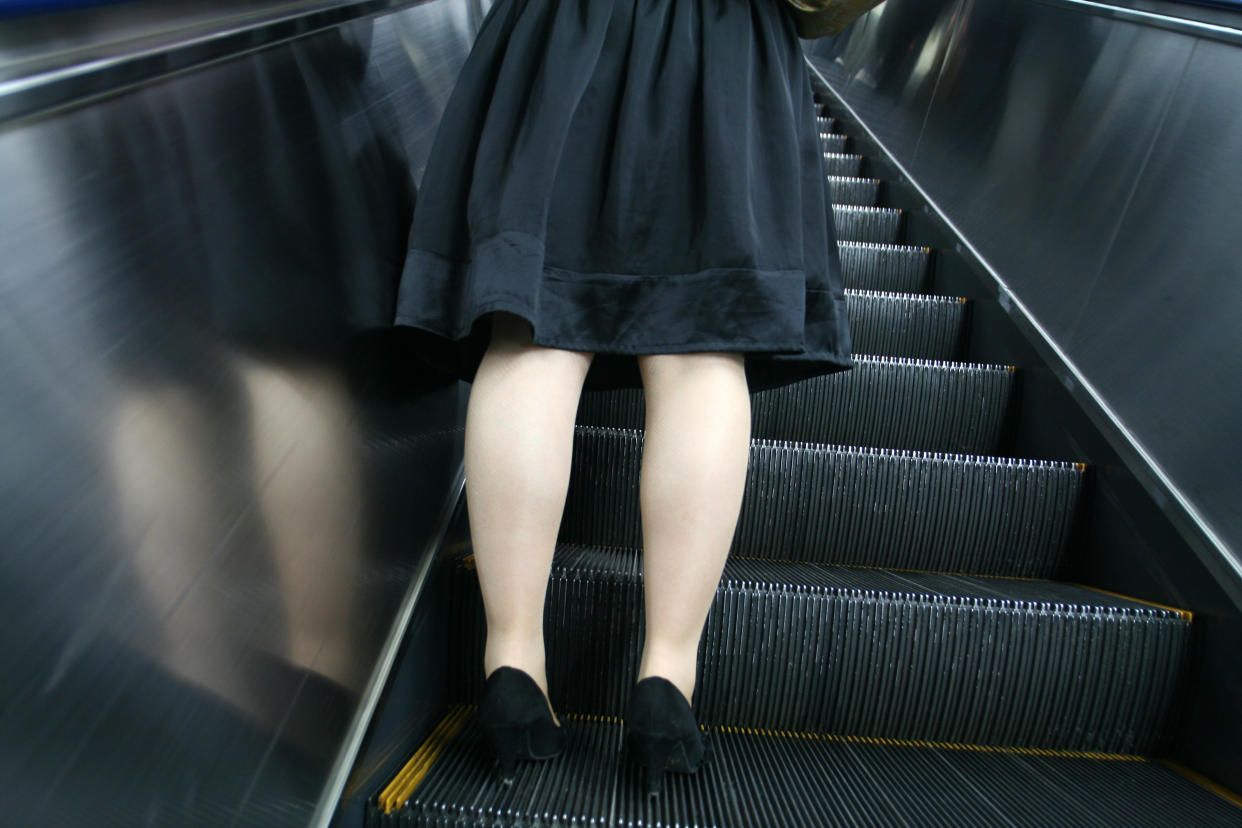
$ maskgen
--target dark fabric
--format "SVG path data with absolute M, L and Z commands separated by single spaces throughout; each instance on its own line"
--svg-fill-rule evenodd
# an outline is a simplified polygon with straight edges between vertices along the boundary
M 488 341 L 491 311 L 510 311 L 530 321 L 536 344 L 597 353 L 586 384 L 589 388 L 640 386 L 634 354 L 743 351 L 751 389 L 767 388 L 852 365 L 839 260 L 808 72 L 785 0 L 499 0 L 489 11 L 443 115 L 420 189 L 398 301 L 397 323 L 426 331 L 426 354 L 463 379 L 472 379 Z

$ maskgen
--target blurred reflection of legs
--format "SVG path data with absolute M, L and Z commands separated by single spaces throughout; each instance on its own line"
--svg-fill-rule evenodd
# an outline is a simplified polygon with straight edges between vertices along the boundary
M 218 582 L 220 550 L 239 520 L 239 510 L 225 504 L 239 503 L 245 494 L 233 491 L 240 483 L 228 477 L 227 462 L 222 462 L 220 411 L 190 385 L 171 383 L 143 387 L 127 394 L 117 403 L 111 448 L 122 530 L 132 552 L 134 568 L 145 591 L 156 623 L 153 658 L 184 681 L 205 689 L 253 718 L 260 715 L 259 705 L 241 669 L 242 654 L 237 614 L 228 610 L 227 585 Z
M 751 421 L 749 391 L 741 354 L 704 353 L 638 357 L 646 395 L 646 426 L 640 487 L 642 522 L 646 633 L 639 679 L 657 675 L 668 679 L 690 700 L 694 688 L 699 641 L 733 539 L 740 510 L 748 462 Z
M 252 407 L 254 487 L 271 545 L 288 638 L 283 657 L 296 666 L 318 673 L 357 693 L 367 678 L 360 671 L 352 637 L 353 597 L 357 589 L 355 575 L 361 551 L 362 507 L 360 452 L 355 415 L 338 375 L 325 365 L 282 365 L 250 358 L 239 359 L 240 372 Z
M 292 368 L 247 357 L 235 361 L 252 417 L 239 416 L 209 390 L 185 382 L 144 385 L 128 393 L 118 405 L 111 451 L 121 509 L 120 517 L 138 575 L 157 620 L 152 657 L 176 676 L 213 694 L 269 730 L 279 725 L 308 673 L 320 674 L 350 694 L 359 692 L 366 678 L 353 643 L 353 602 L 362 528 L 360 451 L 352 411 L 339 379 L 328 367 L 300 365 Z M 321 734 L 310 727 L 304 743 L 324 747 L 334 724 Z M 337 708 L 345 704 L 335 692 L 316 700 Z
M 594 354 L 544 348 L 533 344 L 529 323 L 517 316 L 494 313 L 491 343 L 473 381 L 467 412 L 465 442 L 466 491 L 471 535 L 487 621 L 487 643 L 484 658 L 485 676 L 504 665 L 523 670 L 547 693 L 543 627 L 543 610 L 552 559 L 567 492 L 578 399 Z

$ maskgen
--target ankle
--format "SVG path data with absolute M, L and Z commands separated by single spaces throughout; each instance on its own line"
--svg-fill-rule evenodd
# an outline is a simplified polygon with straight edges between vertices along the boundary
M 665 679 L 672 683 L 684 696 L 688 702 L 692 702 L 693 694 L 696 684 L 696 663 L 693 659 L 687 664 L 684 658 L 662 658 L 654 654 L 650 656 L 645 654 L 641 664 L 638 676 L 639 681 L 650 677 L 657 676 Z
M 546 662 L 541 634 L 537 638 L 507 639 L 489 636 L 485 651 L 483 668 L 485 678 L 501 667 L 511 667 L 522 671 L 529 675 L 547 696 L 548 684 L 546 674 Z

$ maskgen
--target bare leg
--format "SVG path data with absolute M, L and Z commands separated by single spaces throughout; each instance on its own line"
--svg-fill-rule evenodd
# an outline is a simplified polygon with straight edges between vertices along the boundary
M 543 613 L 552 557 L 567 494 L 575 418 L 581 389 L 594 354 L 551 349 L 532 345 L 529 324 L 510 314 L 493 314 L 493 339 L 473 382 L 467 410 L 465 442 L 466 489 L 471 536 L 487 620 L 488 637 L 484 660 L 485 675 L 504 665 L 524 670 L 547 692 L 543 629 Z
M 744 489 L 750 441 L 750 402 L 742 354 L 705 353 L 697 354 L 645 356 L 638 358 L 646 394 L 646 429 L 640 488 L 643 532 L 646 633 L 639 679 L 655 675 L 668 679 L 690 700 L 694 689 L 698 645 L 735 531 Z

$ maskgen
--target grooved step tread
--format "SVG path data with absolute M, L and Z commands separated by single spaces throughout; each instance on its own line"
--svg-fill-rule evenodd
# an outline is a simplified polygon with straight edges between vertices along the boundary
M 1188 639 L 1189 619 L 1181 612 L 1062 583 L 886 571 L 735 557 L 726 564 L 704 632 L 695 707 L 703 723 L 979 744 L 1134 753 L 1149 748 L 1166 716 Z M 642 566 L 638 550 L 562 545 L 555 556 L 544 627 L 548 638 L 548 668 L 554 703 L 567 712 L 620 715 L 641 654 Z M 476 581 L 465 562 L 453 570 L 452 603 L 475 612 L 464 613 L 451 646 L 460 701 L 473 700 L 481 681 L 483 625 Z
M 840 176 L 860 176 L 863 160 L 863 156 L 855 154 L 843 153 L 832 153 L 824 152 L 823 157 L 823 164 L 826 174 Z
M 944 296 L 859 290 L 851 288 L 845 291 L 854 349 L 857 353 L 873 355 L 947 361 L 955 359 L 964 339 L 971 306 L 965 298 Z
M 733 546 L 735 555 L 912 570 L 933 570 L 1019 577 L 1050 577 L 1057 571 L 1073 522 L 1086 469 L 1082 464 L 810 444 L 752 439 L 745 493 Z M 562 542 L 635 547 L 641 544 L 638 489 L 643 433 L 635 429 L 576 427 L 570 484 L 560 535 Z
M 865 206 L 877 206 L 879 198 L 880 179 L 864 178 L 855 176 L 837 175 L 829 173 L 827 177 L 832 198 L 832 203 Z
M 368 826 L 585 825 L 632 828 L 717 826 L 721 828 L 799 828 L 818 826 L 1113 826 L 1128 828 L 1164 828 L 1171 825 L 1224 828 L 1242 823 L 1242 809 L 1159 763 L 1133 759 L 971 749 L 967 746 L 885 744 L 867 740 L 721 729 L 707 732 L 714 755 L 695 776 L 666 774 L 660 797 L 646 798 L 638 768 L 624 757 L 622 723 L 565 717 L 571 734 L 566 753 L 550 762 L 520 763 L 514 783 L 507 788 L 498 782 L 472 713 L 468 708 L 449 712 L 461 721 L 460 730 L 444 744 L 416 787 L 398 788 L 393 797 L 400 808 L 387 815 L 375 797 L 368 805 Z
M 839 133 L 827 133 L 821 132 L 820 135 L 821 148 L 823 152 L 832 152 L 841 153 L 846 152 L 850 136 Z
M 1014 373 L 1010 367 L 856 355 L 853 370 L 820 376 L 751 394 L 752 436 L 758 438 L 971 454 L 994 453 L 1009 409 Z M 579 424 L 623 428 L 641 428 L 645 421 L 645 397 L 640 388 L 583 393 L 578 413 Z
M 906 293 L 926 293 L 930 272 L 932 253 L 930 248 L 914 246 L 845 241 L 838 244 L 845 288 Z
M 833 210 L 835 227 L 839 241 L 848 241 L 883 244 L 896 244 L 899 240 L 904 214 L 902 210 L 893 208 L 843 204 L 833 204 Z

